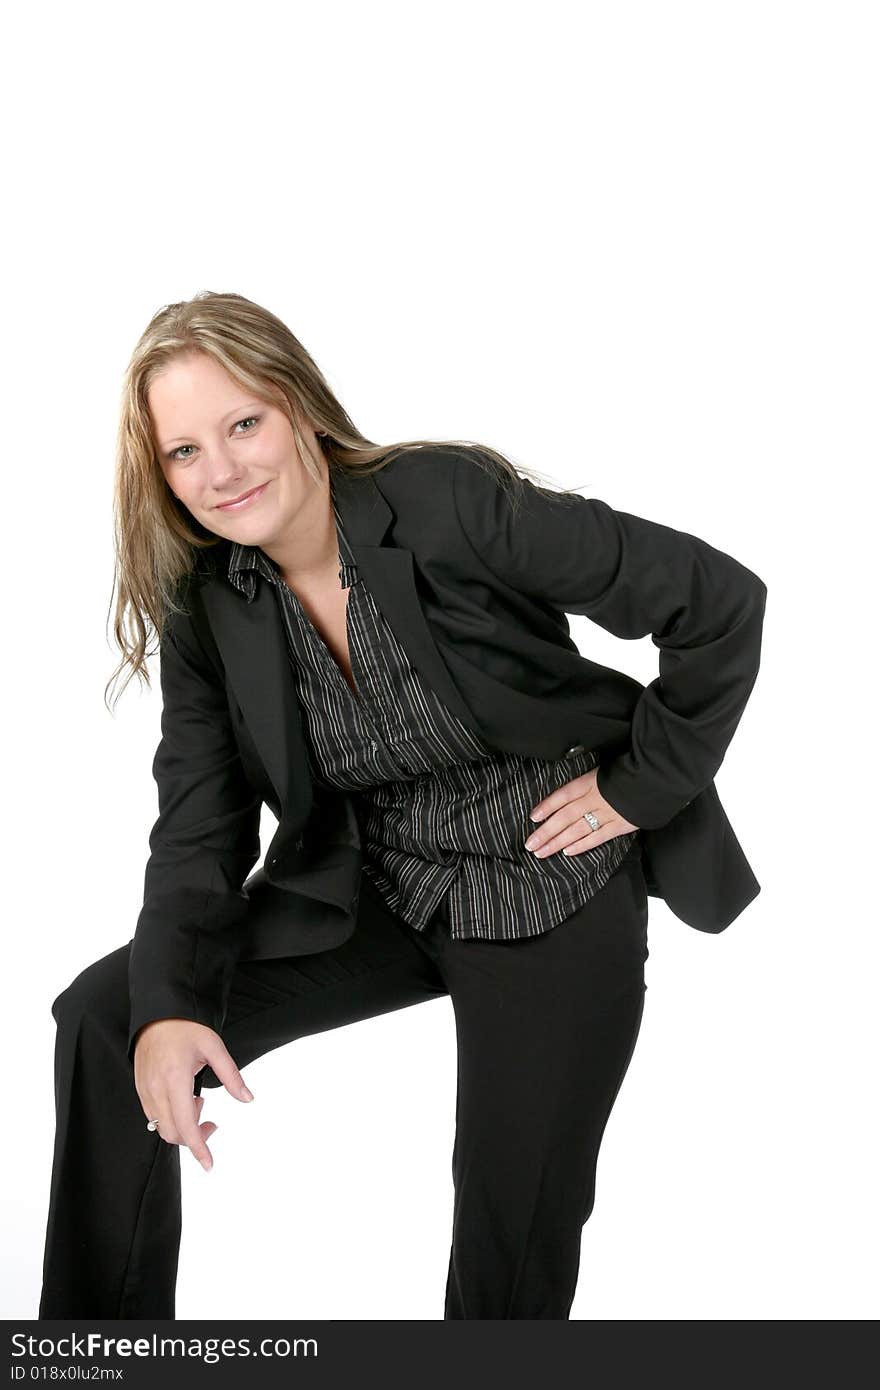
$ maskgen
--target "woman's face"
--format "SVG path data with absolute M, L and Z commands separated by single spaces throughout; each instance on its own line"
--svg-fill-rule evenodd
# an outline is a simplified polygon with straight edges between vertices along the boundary
M 197 521 L 216 535 L 245 544 L 263 546 L 282 543 L 292 522 L 308 501 L 315 502 L 316 486 L 299 456 L 287 415 L 239 386 L 218 363 L 203 353 L 191 353 L 174 360 L 152 383 L 147 394 L 156 451 L 167 485 Z M 316 437 L 307 421 L 299 421 L 310 446 Z M 223 505 L 244 497 L 237 505 Z

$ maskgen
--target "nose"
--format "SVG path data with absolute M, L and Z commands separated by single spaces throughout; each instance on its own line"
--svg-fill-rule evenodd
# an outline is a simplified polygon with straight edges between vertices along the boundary
M 219 494 L 228 494 L 231 488 L 240 481 L 243 476 L 241 468 L 230 450 L 222 445 L 210 451 L 207 458 L 206 471 L 207 480 L 211 490 Z

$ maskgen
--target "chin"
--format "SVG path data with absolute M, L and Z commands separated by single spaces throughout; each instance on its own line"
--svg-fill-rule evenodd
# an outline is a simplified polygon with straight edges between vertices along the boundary
M 225 523 L 224 538 L 243 545 L 261 546 L 271 542 L 276 533 L 276 527 L 262 518 L 249 523 L 245 518 L 241 518 L 237 523 L 230 519 Z

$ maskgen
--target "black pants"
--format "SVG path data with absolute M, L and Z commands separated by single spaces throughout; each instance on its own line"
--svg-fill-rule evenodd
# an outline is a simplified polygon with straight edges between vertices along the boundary
M 452 941 L 442 905 L 423 933 L 395 918 L 365 875 L 356 931 L 341 947 L 314 955 L 238 963 L 222 1038 L 239 1068 L 296 1039 L 449 994 L 454 1009 L 458 1060 L 452 1232 L 445 1319 L 568 1319 L 577 1284 L 582 1228 L 593 1208 L 597 1159 L 603 1132 L 635 1046 L 644 1005 L 648 902 L 639 842 L 602 890 L 567 920 L 541 935 L 511 942 Z M 86 967 L 54 1001 L 56 1130 L 39 1317 L 174 1318 L 181 1221 L 180 1148 L 148 1130 L 127 1054 L 129 943 Z M 195 1077 L 194 1092 L 220 1083 L 208 1067 Z

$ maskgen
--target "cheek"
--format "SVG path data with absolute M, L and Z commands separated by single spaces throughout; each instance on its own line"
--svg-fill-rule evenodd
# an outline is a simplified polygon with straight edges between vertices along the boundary
M 182 505 L 194 515 L 203 515 L 199 507 L 197 490 L 187 484 L 185 480 L 179 478 L 169 485 L 171 491 Z
M 298 460 L 288 461 L 283 474 L 285 493 L 288 499 L 298 506 L 314 491 L 315 484 L 303 465 Z
M 184 490 L 181 485 L 183 481 L 179 475 L 175 475 L 172 470 L 160 466 L 160 471 L 164 479 L 166 485 L 170 493 L 182 501 L 184 498 Z
M 166 474 L 166 481 L 171 492 L 187 505 L 189 501 L 195 501 L 198 495 L 198 489 L 193 473 L 177 470 Z

